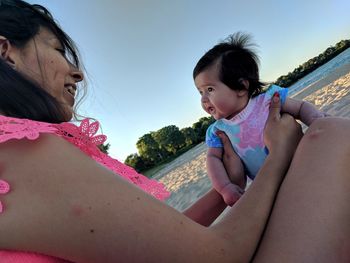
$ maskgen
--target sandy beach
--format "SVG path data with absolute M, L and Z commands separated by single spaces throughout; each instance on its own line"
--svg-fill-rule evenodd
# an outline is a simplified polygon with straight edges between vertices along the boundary
M 184 209 L 194 202 L 199 197 L 209 190 L 211 185 L 206 173 L 205 164 L 206 145 L 201 143 L 172 162 L 165 168 L 158 173 L 155 178 L 165 184 L 167 189 L 173 193 L 166 202 L 171 206 L 180 211 Z M 293 95 L 293 97 L 311 102 L 320 109 L 332 115 L 350 118 L 350 63 L 340 67 L 330 74 L 305 88 Z

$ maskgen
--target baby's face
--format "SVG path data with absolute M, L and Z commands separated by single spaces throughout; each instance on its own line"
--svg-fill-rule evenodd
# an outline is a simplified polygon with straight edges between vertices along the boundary
M 216 120 L 224 118 L 226 119 L 230 119 L 243 110 L 246 105 L 248 101 L 248 96 L 247 91 L 243 90 L 232 90 L 227 86 L 219 80 L 218 70 L 216 65 L 215 65 L 205 70 L 198 74 L 194 81 L 197 88 L 201 96 L 201 104 L 204 110 L 209 114 Z

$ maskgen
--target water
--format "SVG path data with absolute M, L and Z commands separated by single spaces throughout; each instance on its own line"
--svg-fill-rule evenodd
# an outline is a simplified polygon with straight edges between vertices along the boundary
M 293 95 L 301 90 L 306 88 L 316 82 L 325 77 L 341 66 L 350 63 L 350 48 L 349 48 L 345 50 L 345 51 L 338 55 L 334 58 L 318 68 L 301 79 L 289 87 L 289 95 Z

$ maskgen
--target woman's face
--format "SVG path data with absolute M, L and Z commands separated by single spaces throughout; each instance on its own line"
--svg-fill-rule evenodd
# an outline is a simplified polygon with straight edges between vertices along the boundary
M 26 44 L 25 48 L 17 49 L 18 53 L 15 57 L 15 67 L 18 71 L 36 82 L 55 98 L 58 102 L 62 104 L 64 109 L 67 121 L 72 118 L 73 110 L 73 106 L 75 102 L 76 84 L 77 83 L 83 80 L 83 73 L 69 62 L 66 57 L 62 46 L 60 42 L 52 32 L 45 28 L 41 28 L 38 34 Z

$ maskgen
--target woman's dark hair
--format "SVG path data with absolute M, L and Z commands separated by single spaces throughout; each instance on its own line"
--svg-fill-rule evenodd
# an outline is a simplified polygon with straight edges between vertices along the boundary
M 52 96 L 37 84 L 27 78 L 12 68 L 4 61 L 0 58 L 0 112 L 8 116 L 23 118 L 54 123 L 65 121 L 64 110 L 61 104 Z M 79 58 L 77 50 L 74 43 L 70 38 L 58 25 L 53 18 L 51 14 L 45 7 L 38 5 L 32 5 L 20 0 L 0 0 L 0 34 L 8 39 L 11 44 L 18 48 L 23 48 L 39 31 L 41 27 L 46 28 L 52 32 L 60 42 L 67 55 L 67 58 L 75 67 L 80 68 Z
M 252 48 L 254 46 L 251 42 L 251 38 L 249 35 L 238 32 L 229 36 L 222 42 L 216 45 L 202 56 L 196 65 L 193 71 L 193 77 L 194 79 L 203 71 L 216 64 L 218 65 L 219 73 L 219 78 L 225 85 L 234 90 L 240 90 L 245 89 L 245 87 L 241 80 L 249 80 L 249 86 L 248 93 L 249 97 L 254 97 L 262 93 L 263 89 L 266 84 L 259 81 L 259 70 L 258 66 L 259 62 L 258 56 L 254 52 Z

